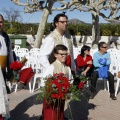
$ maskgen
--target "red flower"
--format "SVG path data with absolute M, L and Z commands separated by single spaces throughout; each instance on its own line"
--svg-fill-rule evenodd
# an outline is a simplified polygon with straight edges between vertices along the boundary
M 78 86 L 79 89 L 82 89 L 84 86 L 84 82 L 80 82 Z
M 15 71 L 20 70 L 23 66 L 23 64 L 21 62 L 15 61 L 11 63 L 10 68 L 14 70 Z
M 50 98 L 53 99 L 65 99 L 65 96 L 68 91 L 68 90 L 70 86 L 70 84 L 68 78 L 62 73 L 58 74 L 54 74 L 53 77 L 49 78 L 51 77 L 47 78 L 46 84 L 45 88 L 46 86 L 46 92 L 49 93 L 45 95 L 47 95 L 50 96 L 46 98 L 52 97 Z

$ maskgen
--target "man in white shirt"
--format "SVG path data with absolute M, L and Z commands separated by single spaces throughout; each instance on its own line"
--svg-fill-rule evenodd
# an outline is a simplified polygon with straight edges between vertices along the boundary
M 72 42 L 71 38 L 72 39 L 70 35 L 67 32 L 67 27 L 68 17 L 64 14 L 59 14 L 55 16 L 54 21 L 55 30 L 48 35 L 42 42 L 42 44 L 40 50 L 40 57 L 41 55 L 40 59 L 41 63 L 44 67 L 46 69 L 50 64 L 49 60 L 48 62 L 49 57 L 51 54 L 53 49 L 56 45 L 61 44 L 65 45 L 68 49 L 68 54 L 66 60 L 67 58 L 66 63 L 66 65 L 70 66 L 72 71 L 75 71 L 75 66 L 73 54 L 73 46 Z

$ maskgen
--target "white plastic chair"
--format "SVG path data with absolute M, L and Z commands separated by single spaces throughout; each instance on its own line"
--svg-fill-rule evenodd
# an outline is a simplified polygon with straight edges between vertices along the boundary
M 118 56 L 117 62 L 118 64 L 117 65 L 118 69 L 116 74 L 117 78 L 117 81 L 115 91 L 115 97 L 117 95 L 119 87 L 120 82 L 120 78 L 118 78 L 118 73 L 120 70 L 120 65 L 118 61 L 120 60 L 120 56 Z
M 19 48 L 20 50 L 20 46 L 19 45 L 15 45 L 14 51 L 18 50 Z
M 104 83 L 104 90 L 106 91 L 107 90 L 109 94 L 109 81 L 106 79 L 102 80 L 104 79 L 98 78 L 99 81 L 103 81 Z
M 41 81 L 44 71 L 43 65 L 42 67 L 40 63 L 34 63 L 33 62 L 32 67 L 35 72 L 35 73 L 33 81 L 33 86 L 32 91 L 33 93 L 35 89 L 35 85 L 38 77 L 39 78 L 41 79 L 38 81 L 38 89 L 39 89 L 41 85 Z
M 30 67 L 30 62 L 28 60 L 25 65 L 22 69 Z M 29 84 L 29 90 L 31 94 L 32 91 L 31 80 L 30 79 L 28 86 Z M 19 83 L 16 83 L 15 86 L 15 91 L 13 92 L 17 92 L 18 87 Z M 31 77 L 31 79 L 32 79 L 32 78 Z
M 40 50 L 40 48 L 34 48 L 30 49 L 30 52 L 39 52 Z
M 18 51 L 22 51 L 26 52 L 30 51 L 26 48 L 19 48 Z

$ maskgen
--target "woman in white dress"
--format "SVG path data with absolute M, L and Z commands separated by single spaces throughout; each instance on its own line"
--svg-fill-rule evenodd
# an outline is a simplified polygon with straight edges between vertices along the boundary
M 1 66 L 0 68 L 0 120 L 11 120 L 9 111 L 8 100 L 7 95 L 6 88 L 3 76 L 1 69 Z
M 10 116 L 8 104 L 8 100 L 7 96 L 6 87 L 5 80 L 4 80 L 6 76 L 5 74 L 6 74 L 7 61 L 9 61 L 7 60 L 11 61 L 11 58 L 7 56 L 11 56 L 9 55 L 12 51 L 13 50 L 9 50 L 8 47 L 10 47 L 10 44 L 6 44 L 6 42 L 10 42 L 10 41 L 7 34 L 4 32 L 3 31 L 4 23 L 4 19 L 2 15 L 0 13 L 0 120 L 9 120 L 11 119 Z M 4 78 L 3 76 L 4 73 Z

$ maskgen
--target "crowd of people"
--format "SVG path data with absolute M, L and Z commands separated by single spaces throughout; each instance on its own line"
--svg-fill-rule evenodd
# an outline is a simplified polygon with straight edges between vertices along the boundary
M 100 42 L 98 45 L 98 51 L 93 55 L 93 59 L 90 54 L 90 50 L 91 48 L 89 46 L 85 45 L 81 48 L 81 52 L 74 61 L 72 37 L 69 33 L 68 34 L 67 27 L 68 18 L 65 14 L 61 13 L 61 14 L 56 15 L 54 19 L 54 29 L 50 33 L 44 40 L 43 38 L 42 44 L 40 48 L 40 57 L 39 61 L 40 61 L 45 70 L 45 74 L 44 72 L 43 77 L 50 75 L 53 75 L 53 73 L 61 73 L 61 72 L 67 75 L 69 79 L 74 78 L 76 74 L 77 75 L 83 75 L 87 77 L 88 77 L 91 82 L 90 93 L 90 99 L 94 98 L 97 91 L 96 88 L 97 79 L 99 78 L 106 79 L 109 81 L 110 97 L 112 100 L 116 100 L 114 86 L 114 77 L 111 72 L 107 71 L 109 70 L 109 66 L 111 62 L 110 56 L 108 52 L 107 51 L 107 44 L 104 42 Z M 11 42 L 8 36 L 3 30 L 4 23 L 4 19 L 2 15 L 0 15 L 0 62 L 1 70 L 3 74 L 4 80 L 9 80 L 11 72 L 9 66 L 12 61 L 16 60 L 15 56 L 13 60 L 13 54 L 12 49 Z M 51 115 L 49 115 L 53 113 L 49 113 L 48 115 L 45 114 L 46 108 L 46 103 L 44 103 L 43 106 L 43 120 L 53 120 Z M 0 120 L 4 120 L 5 116 L 6 118 L 7 113 L 3 112 L 2 109 L 1 102 L 5 102 L 7 101 L 2 101 L 0 97 Z M 60 120 L 64 120 L 64 113 L 63 115 L 64 107 L 64 101 L 61 108 L 62 109 L 60 115 L 61 115 Z M 44 78 L 41 83 L 41 87 L 45 86 L 44 82 Z M 4 97 L 4 93 L 0 92 L 0 95 Z M 7 116 L 8 120 L 11 116 Z M 54 118 L 54 120 L 57 120 L 57 118 Z M 50 112 L 53 110 L 49 111 Z

